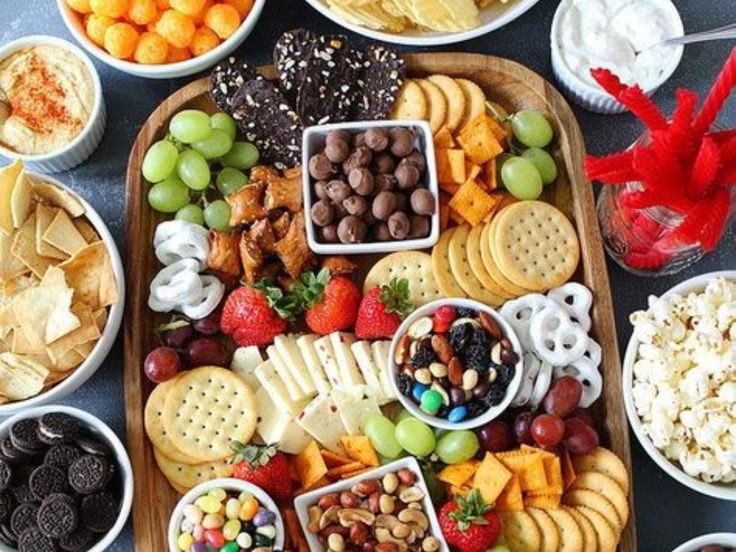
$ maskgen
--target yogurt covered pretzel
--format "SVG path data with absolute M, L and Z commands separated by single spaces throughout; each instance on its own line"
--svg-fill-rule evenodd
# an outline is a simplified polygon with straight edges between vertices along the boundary
M 565 311 L 556 302 L 550 301 L 541 311 L 534 316 L 529 327 L 529 335 L 533 350 L 543 360 L 554 366 L 565 366 L 582 357 L 588 348 L 590 339 L 587 333 L 580 325 L 573 322 Z
M 154 237 L 154 244 L 156 257 L 163 264 L 168 266 L 182 259 L 196 259 L 199 264 L 198 272 L 206 268 L 206 263 L 210 250 L 207 231 L 203 226 L 180 220 L 172 220 L 161 223 L 157 226 Z

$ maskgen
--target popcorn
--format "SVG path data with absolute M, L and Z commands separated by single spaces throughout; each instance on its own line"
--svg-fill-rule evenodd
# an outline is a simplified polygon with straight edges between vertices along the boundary
M 680 464 L 684 472 L 705 482 L 736 482 L 736 283 L 719 277 L 710 282 L 702 292 L 661 298 L 651 296 L 648 300 L 648 310 L 632 313 L 630 319 L 640 343 L 633 369 L 632 396 L 645 433 L 667 458 Z

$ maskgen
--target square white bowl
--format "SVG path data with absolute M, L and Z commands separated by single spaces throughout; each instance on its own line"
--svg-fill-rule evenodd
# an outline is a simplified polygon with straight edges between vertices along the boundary
M 440 231 L 439 208 L 439 189 L 437 177 L 434 145 L 429 125 L 426 121 L 384 120 L 382 121 L 364 121 L 311 126 L 304 130 L 302 152 L 302 166 L 303 200 L 305 212 L 305 221 L 308 243 L 311 250 L 318 254 L 329 255 L 375 254 L 406 250 L 425 249 L 433 246 L 439 238 Z M 310 157 L 316 153 L 318 149 L 323 148 L 326 136 L 330 132 L 336 130 L 348 130 L 351 134 L 364 131 L 371 127 L 389 128 L 396 127 L 415 128 L 419 131 L 416 135 L 414 145 L 425 157 L 426 163 L 425 180 L 427 189 L 435 196 L 435 211 L 431 217 L 430 233 L 426 238 L 385 241 L 377 241 L 352 244 L 334 243 L 325 243 L 318 241 L 315 226 L 311 220 L 312 194 L 311 177 L 307 168 Z
M 349 490 L 355 484 L 366 479 L 380 479 L 387 473 L 406 468 L 417 474 L 416 486 L 423 490 L 425 495 L 421 502 L 430 525 L 430 534 L 438 539 L 440 545 L 439 552 L 449 552 L 449 549 L 443 537 L 434 507 L 432 503 L 426 483 L 417 460 L 413 457 L 409 456 L 381 466 L 356 476 L 298 496 L 294 501 L 295 509 L 311 552 L 324 552 L 328 549 L 319 543 L 317 536 L 308 530 L 309 521 L 308 508 L 317 503 L 320 498 L 327 494 Z

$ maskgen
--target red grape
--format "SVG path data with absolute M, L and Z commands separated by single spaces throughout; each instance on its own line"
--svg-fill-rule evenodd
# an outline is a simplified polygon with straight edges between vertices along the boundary
M 499 452 L 508 450 L 512 448 L 514 444 L 514 436 L 511 428 L 508 423 L 500 420 L 494 420 L 479 429 L 478 434 L 480 442 L 484 449 L 490 452 Z
M 588 425 L 595 429 L 595 424 L 593 420 L 592 416 L 588 410 L 583 408 L 578 408 L 569 414 L 566 419 L 575 418 L 579 418 Z
M 553 447 L 560 443 L 565 432 L 565 423 L 559 417 L 548 414 L 541 414 L 535 418 L 531 425 L 531 434 L 535 442 L 541 446 L 546 448 Z
M 564 423 L 564 435 L 563 444 L 572 454 L 586 454 L 590 452 L 599 445 L 599 437 L 597 433 L 593 428 L 580 418 L 575 417 L 567 419 Z
M 516 418 L 514 422 L 514 435 L 518 444 L 523 444 L 532 445 L 534 442 L 531 433 L 531 427 L 533 419 L 533 415 L 529 412 L 521 412 Z
M 174 349 L 167 347 L 157 347 L 148 354 L 144 362 L 144 371 L 149 380 L 156 383 L 161 383 L 168 380 L 177 374 L 182 367 L 182 363 L 178 354 Z
M 230 354 L 223 344 L 218 340 L 213 338 L 206 337 L 192 340 L 187 347 L 187 354 L 188 364 L 193 367 L 204 366 L 228 366 L 230 359 Z
M 577 380 L 570 376 L 564 376 L 554 381 L 544 400 L 544 409 L 549 414 L 564 418 L 576 408 L 577 408 L 582 394 L 582 384 Z
M 194 336 L 194 331 L 189 323 L 185 325 L 174 329 L 168 330 L 164 332 L 162 338 L 165 345 L 177 349 L 183 349 Z
M 218 333 L 220 330 L 221 309 L 217 309 L 204 318 L 193 321 L 193 326 L 196 331 L 204 335 L 212 335 Z

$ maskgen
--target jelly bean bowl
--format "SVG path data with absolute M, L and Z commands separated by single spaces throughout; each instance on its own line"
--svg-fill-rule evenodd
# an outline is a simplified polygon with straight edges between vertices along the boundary
M 477 428 L 496 418 L 506 410 L 520 388 L 523 374 L 522 349 L 514 330 L 495 310 L 484 304 L 473 300 L 472 299 L 441 299 L 427 304 L 415 310 L 404 320 L 394 336 L 390 347 L 388 367 L 390 380 L 395 393 L 402 405 L 415 417 L 433 427 L 448 430 L 465 430 Z M 411 333 L 416 322 L 428 318 L 433 318 L 438 309 L 444 306 L 450 306 L 457 310 L 464 309 L 472 309 L 478 317 L 487 315 L 497 326 L 501 333 L 510 343 L 510 350 L 514 352 L 518 358 L 514 364 L 514 373 L 506 387 L 504 396 L 501 402 L 474 416 L 466 415 L 457 420 L 453 419 L 452 409 L 446 418 L 428 413 L 407 393 L 402 392 L 399 376 L 403 366 L 397 363 L 397 353 L 401 346 L 401 341 L 404 336 Z M 414 386 L 417 382 L 416 377 L 410 392 L 416 398 Z M 448 378 L 451 377 L 451 367 L 448 362 Z M 444 392 L 451 394 L 454 390 Z M 437 384 L 432 383 L 432 389 Z M 416 370 L 415 375 L 420 371 Z M 463 377 L 463 387 L 465 382 Z
M 275 538 L 272 544 L 274 550 L 282 549 L 284 542 L 284 525 L 277 506 L 268 494 L 258 487 L 250 483 L 235 478 L 221 478 L 202 483 L 194 487 L 181 498 L 174 509 L 168 526 L 168 552 L 182 552 L 178 540 L 181 533 L 182 522 L 186 522 L 185 509 L 200 498 L 210 495 L 214 491 L 220 489 L 230 494 L 250 493 L 262 507 L 275 515 L 274 519 L 270 524 L 274 525 L 276 530 Z M 233 547 L 234 551 L 251 547 Z M 218 545 L 217 550 L 225 550 L 222 545 Z M 206 547 L 202 550 L 212 550 Z M 186 550 L 191 549 L 187 545 Z

